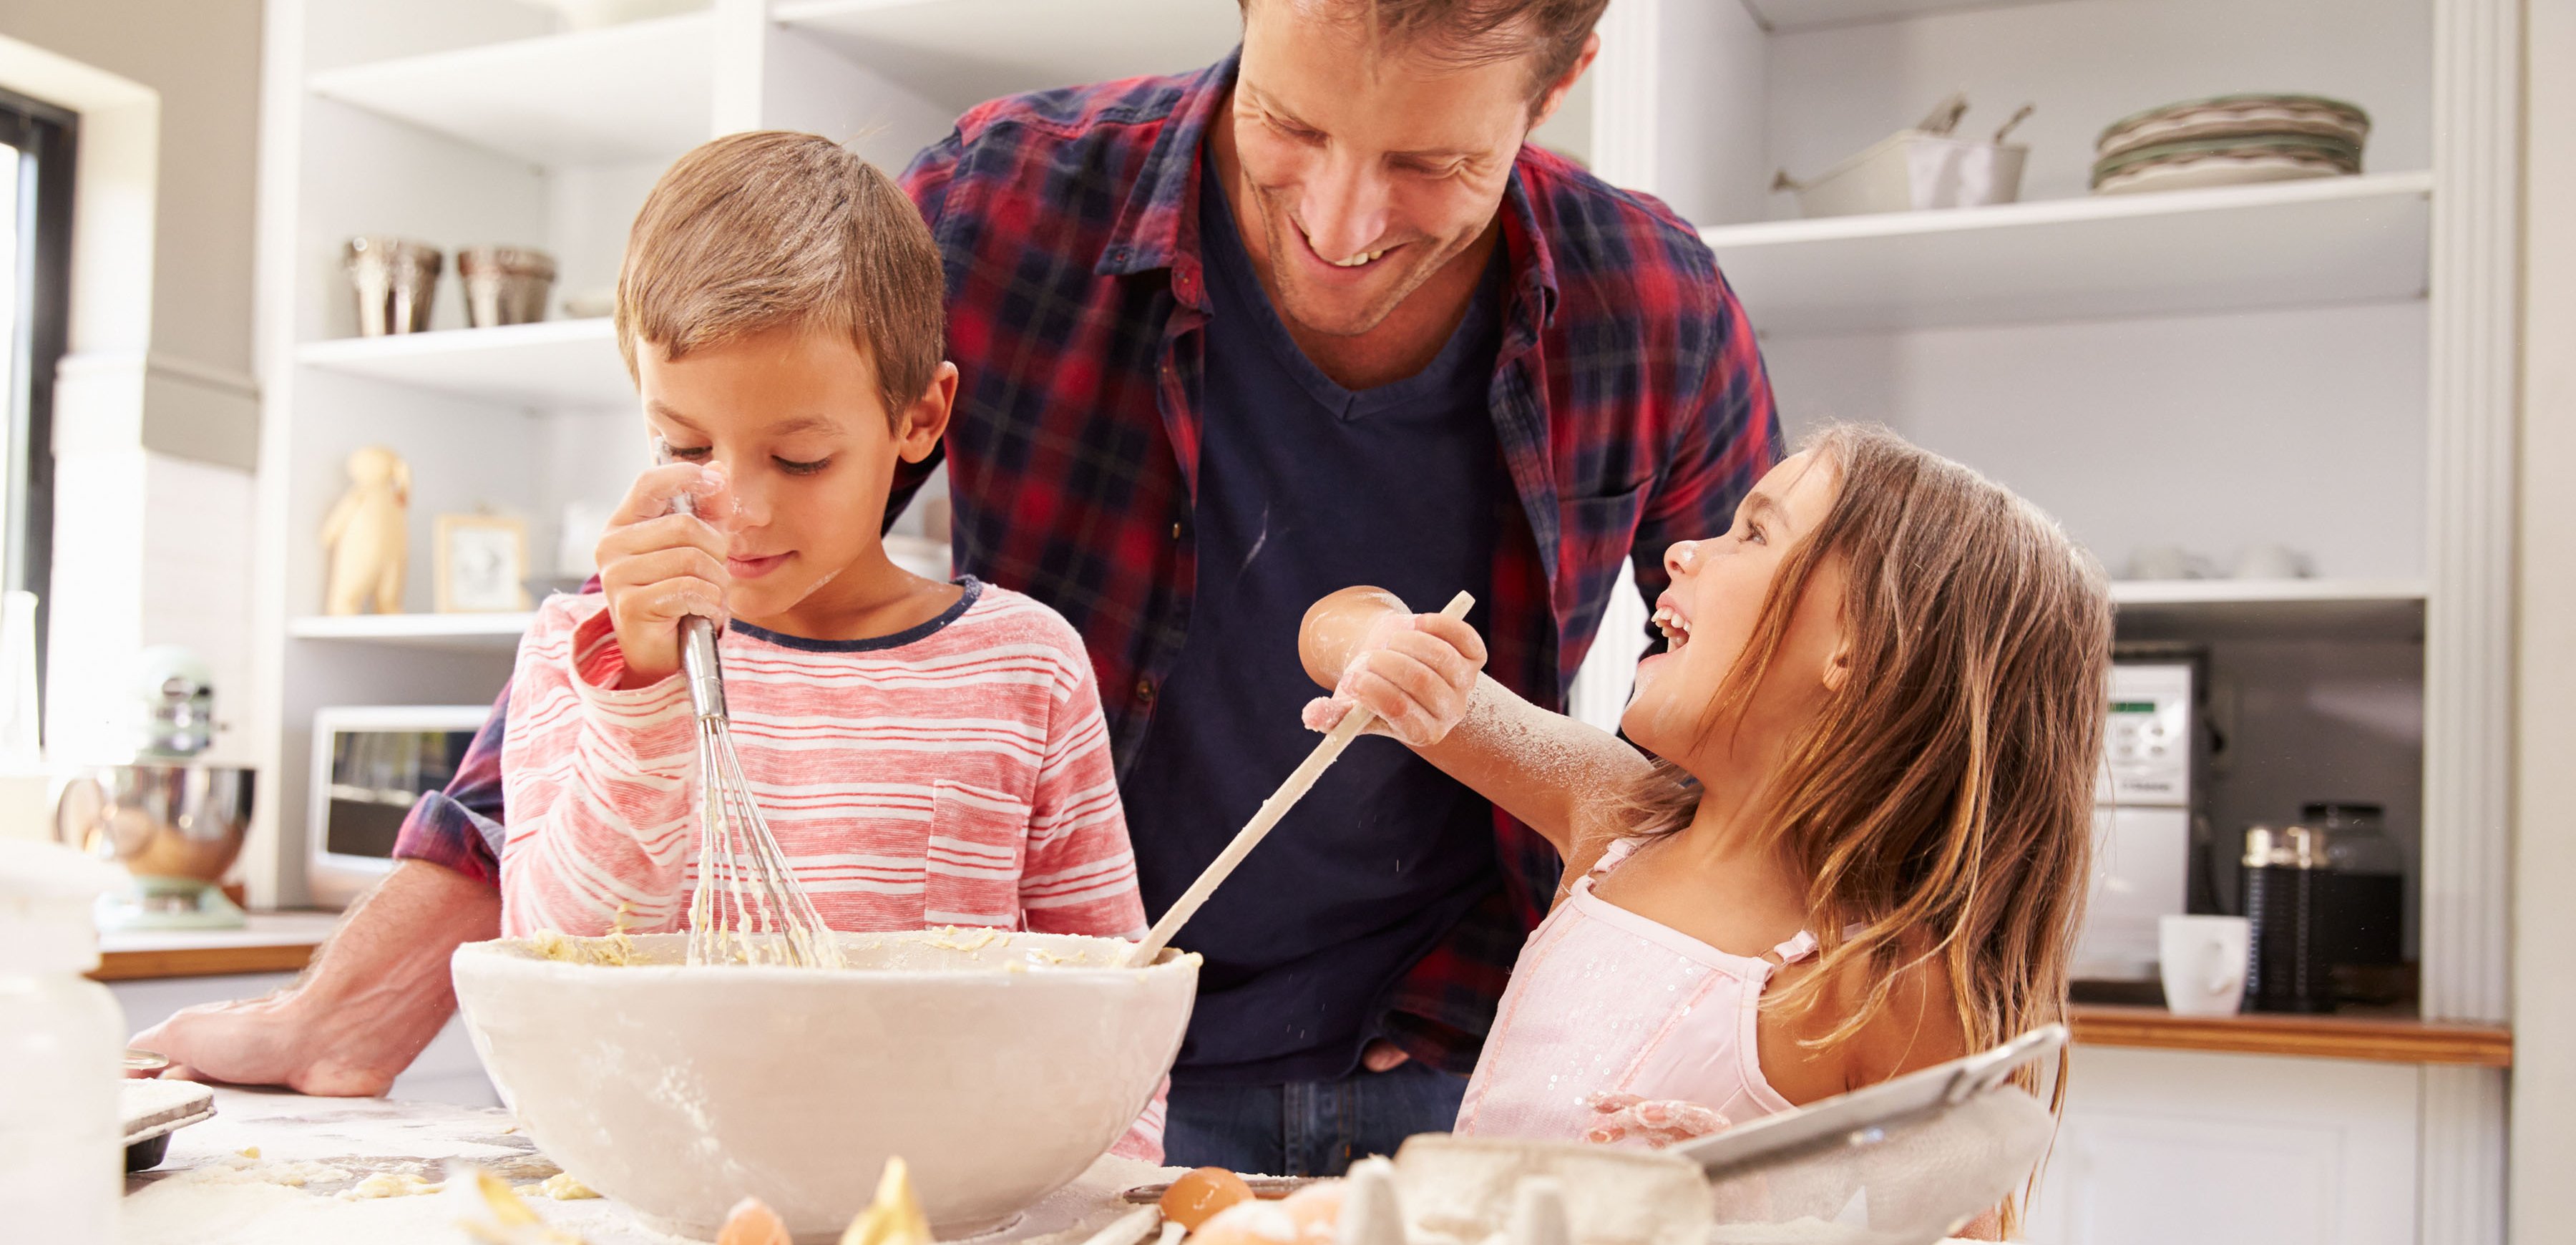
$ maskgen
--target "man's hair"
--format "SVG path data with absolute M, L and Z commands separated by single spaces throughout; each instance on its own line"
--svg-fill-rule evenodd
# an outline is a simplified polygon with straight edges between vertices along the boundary
M 656 182 L 632 227 L 617 289 L 615 321 L 620 348 L 633 376 L 639 342 L 652 343 L 671 358 L 780 326 L 847 336 L 871 357 L 890 421 L 928 390 L 941 360 L 944 335 L 943 283 L 939 253 L 915 205 L 883 171 L 824 137 L 784 131 L 760 131 L 719 137 L 684 154 Z
M 1369 23 L 1373 33 L 1387 44 L 1427 53 L 1436 59 L 1464 68 L 1525 57 L 1531 60 L 1528 93 L 1533 105 L 1574 66 L 1610 0 L 1259 0 Z M 1237 0 L 1247 11 L 1254 0 Z

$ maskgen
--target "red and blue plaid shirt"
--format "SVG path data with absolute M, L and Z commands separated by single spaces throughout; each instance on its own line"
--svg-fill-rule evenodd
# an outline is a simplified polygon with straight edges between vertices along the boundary
M 919 156 L 904 177 L 944 256 L 950 357 L 962 371 L 961 395 L 943 447 L 951 481 L 956 569 L 1035 596 L 1065 616 L 1085 637 L 1122 774 L 1151 722 L 1159 683 L 1186 643 L 1197 569 L 1192 539 L 1207 302 L 1197 230 L 1202 142 L 1235 77 L 1233 58 L 1194 74 L 1072 88 L 992 101 L 964 115 L 952 136 Z M 1781 452 L 1771 396 L 1752 330 L 1698 235 L 1653 198 L 1612 188 L 1544 149 L 1523 147 L 1500 209 L 1509 268 L 1503 337 L 1488 395 L 1516 507 L 1459 521 L 1497 523 L 1488 672 L 1540 706 L 1561 707 L 1615 585 L 1631 562 L 1649 599 L 1667 583 L 1659 555 L 1668 543 L 1729 528 L 1736 503 Z M 1386 1031 L 1416 1056 L 1460 1074 L 1471 1069 L 1515 957 L 1552 898 L 1561 863 L 1543 838 L 1496 811 L 1501 884 L 1404 978 L 1392 1000 Z M 450 790 L 416 808 L 396 853 L 491 875 L 484 827 L 498 824 L 497 735 L 487 727 Z M 898 503 L 924 480 L 937 458 L 897 480 Z M 1350 522 L 1367 524 L 1366 498 L 1354 498 Z M 1293 758 L 1245 758 L 1245 765 L 1285 767 Z

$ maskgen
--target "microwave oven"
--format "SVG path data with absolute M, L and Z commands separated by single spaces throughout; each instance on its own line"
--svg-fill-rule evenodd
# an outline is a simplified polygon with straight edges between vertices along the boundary
M 457 706 L 379 706 L 323 708 L 315 713 L 308 813 L 307 881 L 316 904 L 344 907 L 373 886 L 393 866 L 392 853 L 402 822 L 422 795 L 443 789 L 453 777 L 473 739 L 493 711 L 489 704 Z

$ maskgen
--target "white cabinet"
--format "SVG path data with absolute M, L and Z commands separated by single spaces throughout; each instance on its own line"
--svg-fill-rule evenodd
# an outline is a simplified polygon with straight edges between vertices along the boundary
M 2025 1234 L 2036 1245 L 2402 1245 L 2417 1239 L 2416 1163 L 2421 1072 L 2410 1064 L 2080 1047 L 2075 1054 L 2067 1111 Z

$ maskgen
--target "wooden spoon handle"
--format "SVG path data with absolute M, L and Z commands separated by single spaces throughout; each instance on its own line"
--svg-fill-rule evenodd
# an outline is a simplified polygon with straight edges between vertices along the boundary
M 1266 800 L 1222 852 L 1203 871 L 1126 958 L 1127 966 L 1140 967 L 1150 964 L 1175 934 L 1276 824 L 1300 800 L 1346 748 L 1375 718 L 1366 708 L 1356 705 Z M 1460 591 L 1441 612 L 1444 617 L 1461 620 L 1473 605 L 1472 594 Z

